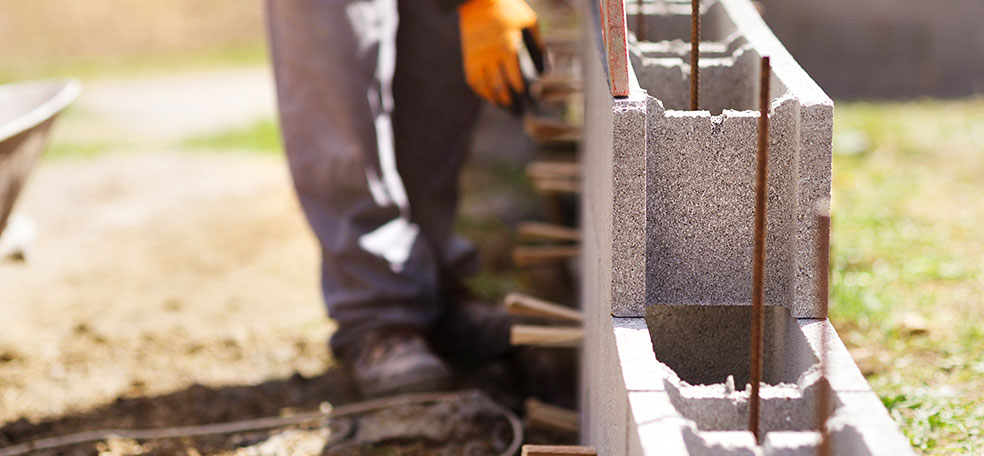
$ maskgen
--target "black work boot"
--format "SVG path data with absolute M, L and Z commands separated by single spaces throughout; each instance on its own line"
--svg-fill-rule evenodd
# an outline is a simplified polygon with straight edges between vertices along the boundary
M 502 306 L 483 303 L 471 297 L 448 304 L 442 315 L 432 328 L 428 336 L 438 352 L 454 361 L 470 364 L 478 364 L 500 358 L 512 352 L 513 348 L 510 343 L 510 332 L 512 319 Z
M 342 359 L 347 363 L 356 386 L 365 397 L 379 397 L 406 393 L 445 390 L 451 388 L 451 372 L 442 360 L 432 352 L 427 343 L 420 334 L 412 330 L 401 328 L 390 328 L 375 331 L 367 335 L 365 339 L 343 353 Z

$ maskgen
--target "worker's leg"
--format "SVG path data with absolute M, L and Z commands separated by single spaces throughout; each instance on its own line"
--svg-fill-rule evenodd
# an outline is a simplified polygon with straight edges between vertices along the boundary
M 396 163 L 391 122 L 392 107 L 391 84 L 396 58 L 397 0 L 270 0 L 268 4 L 270 40 L 276 75 L 281 119 L 289 162 L 299 199 L 323 249 L 323 292 L 330 316 L 339 323 L 331 343 L 337 353 L 353 345 L 354 341 L 379 328 L 398 326 L 425 331 L 440 314 L 438 258 L 410 216 L 410 206 Z
M 509 319 L 501 309 L 467 301 L 457 282 L 478 268 L 477 254 L 471 243 L 452 234 L 458 199 L 458 176 L 467 153 L 480 106 L 479 101 L 465 82 L 462 66 L 457 14 L 453 11 L 441 11 L 435 1 L 401 0 L 399 7 L 401 21 L 398 36 L 397 68 L 394 83 L 395 104 L 394 125 L 398 167 L 408 192 L 412 219 L 441 254 L 446 306 L 430 332 L 432 342 L 444 353 L 463 360 L 478 361 L 501 355 L 509 351 Z
M 452 236 L 458 198 L 458 175 L 467 153 L 479 110 L 479 100 L 466 84 L 462 67 L 457 13 L 453 10 L 441 10 L 433 0 L 401 0 L 399 4 L 400 22 L 397 44 L 397 66 L 394 82 L 395 109 L 393 117 L 398 167 L 407 189 L 413 221 L 420 226 L 424 234 L 441 253 L 443 269 L 456 279 L 477 269 L 477 256 L 473 246 L 462 238 Z

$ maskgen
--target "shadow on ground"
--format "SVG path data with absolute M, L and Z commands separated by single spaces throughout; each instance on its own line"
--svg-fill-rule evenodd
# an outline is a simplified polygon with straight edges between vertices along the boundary
M 143 429 L 227 422 L 316 410 L 324 401 L 336 406 L 354 402 L 360 399 L 346 372 L 336 367 L 316 376 L 306 377 L 299 374 L 254 385 L 215 387 L 196 385 L 172 393 L 154 396 L 120 397 L 111 403 L 92 409 L 34 422 L 22 418 L 0 427 L 0 443 L 6 446 L 48 437 L 84 431 L 108 429 Z M 550 402 L 574 407 L 576 384 L 572 379 L 576 378 L 576 354 L 569 350 L 525 349 L 505 359 L 479 366 L 456 366 L 459 390 L 481 390 L 495 401 L 521 414 L 523 401 L 529 397 L 537 397 Z M 282 428 L 276 430 L 193 438 L 183 438 L 146 442 L 141 450 L 145 454 L 223 454 L 254 445 L 282 432 Z M 425 438 L 359 446 L 356 454 L 430 454 L 438 444 L 441 448 L 468 446 L 458 442 L 427 442 Z M 78 445 L 43 454 L 89 454 L 106 448 L 106 442 Z M 573 437 L 534 431 L 527 433 L 527 441 L 572 443 Z M 415 412 L 424 420 L 432 411 L 410 409 L 399 412 L 410 416 L 401 422 L 413 422 Z M 475 429 L 486 424 L 476 423 L 470 428 Z M 294 427 L 312 432 L 311 427 Z M 474 438 L 474 432 L 460 438 Z

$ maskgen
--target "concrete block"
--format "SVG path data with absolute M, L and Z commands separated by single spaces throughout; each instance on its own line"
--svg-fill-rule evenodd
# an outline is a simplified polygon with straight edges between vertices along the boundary
M 635 455 L 665 455 L 669 456 L 693 454 L 691 450 L 691 446 L 699 446 L 696 430 L 692 422 L 681 418 L 664 418 L 638 425 L 636 430 L 638 437 L 638 442 L 633 444 L 628 453 Z
M 772 432 L 766 435 L 762 447 L 764 456 L 816 456 L 821 437 L 819 432 L 807 431 L 809 432 Z
M 646 253 L 646 168 L 647 98 L 640 93 L 625 100 L 616 100 L 613 107 L 612 181 L 611 220 L 612 226 L 619 228 L 613 230 L 610 247 L 612 256 L 611 311 L 614 316 L 636 316 L 632 310 L 643 306 L 645 301 Z
M 828 319 L 799 319 L 795 321 L 801 330 L 814 356 L 819 360 L 822 341 L 826 346 L 826 376 L 834 390 L 845 392 L 871 392 L 870 387 Z M 816 365 L 814 371 L 810 375 L 819 377 L 819 365 Z
M 658 361 L 653 351 L 653 344 L 645 318 L 612 318 L 615 337 L 616 353 L 625 386 L 628 391 L 663 391 L 663 379 L 669 378 L 678 381 L 676 373 L 665 364 Z
M 829 384 L 833 391 L 826 415 L 836 441 L 835 454 L 912 454 L 910 449 L 861 375 L 818 304 L 814 274 L 826 269 L 816 263 L 814 209 L 829 197 L 832 103 L 798 66 L 762 22 L 749 0 L 704 1 L 701 73 L 702 111 L 687 111 L 689 76 L 689 5 L 662 2 L 646 3 L 642 8 L 651 32 L 660 42 L 629 42 L 629 96 L 612 98 L 600 30 L 589 18 L 585 62 L 586 110 L 582 210 L 584 344 L 582 354 L 582 439 L 603 454 L 779 455 L 814 454 L 819 426 L 817 393 Z M 770 160 L 764 372 L 761 398 L 763 445 L 746 429 L 749 409 L 748 354 L 754 172 L 758 114 L 755 108 L 758 62 L 761 55 L 772 57 Z M 821 350 L 829 361 L 828 381 L 820 378 Z
M 747 431 L 727 431 L 723 432 L 706 432 L 702 433 L 697 437 L 700 439 L 692 444 L 690 450 L 692 455 L 703 455 L 756 456 L 754 435 Z
M 585 55 L 585 142 L 582 156 L 584 185 L 582 218 L 584 230 L 583 258 L 592 258 L 593 264 L 584 264 L 586 276 L 590 276 L 591 298 L 608 314 L 633 316 L 619 309 L 643 308 L 645 300 L 645 226 L 646 218 L 645 189 L 646 105 L 648 101 L 632 71 L 629 78 L 630 92 L 626 98 L 614 99 L 606 89 L 609 85 L 600 32 L 593 24 L 594 33 L 585 33 L 585 49 L 592 50 Z
M 732 375 L 737 385 L 748 383 L 750 325 L 751 316 L 748 308 L 743 306 L 704 306 L 667 305 L 648 307 L 646 320 L 655 357 L 671 369 L 683 380 L 691 384 L 705 384 L 722 383 Z M 763 380 L 768 383 L 794 383 L 817 360 L 797 323 L 784 307 L 773 306 L 765 308 L 765 324 Z
M 635 392 L 631 391 L 628 393 L 629 399 L 629 420 L 636 425 L 641 425 L 658 420 L 668 418 L 680 418 L 681 414 L 679 413 L 668 395 L 662 392 Z
M 644 331 L 655 332 L 654 325 L 635 318 L 612 318 L 618 364 L 615 368 L 626 374 L 620 380 L 635 384 L 618 392 L 609 388 L 602 395 L 627 394 L 626 448 L 628 454 L 680 454 L 703 455 L 741 454 L 782 455 L 815 454 L 819 427 L 818 390 L 828 384 L 820 379 L 817 358 L 794 381 L 762 385 L 760 392 L 761 404 L 761 427 L 764 439 L 762 446 L 756 445 L 751 433 L 746 430 L 749 408 L 750 386 L 746 384 L 736 387 L 733 377 L 721 383 L 691 385 L 657 359 L 658 355 L 645 345 Z M 836 454 L 888 454 L 888 450 L 904 455 L 913 453 L 875 394 L 869 390 L 841 391 L 835 387 L 831 395 L 827 420 Z M 805 334 L 786 334 L 780 346 L 799 347 L 776 357 L 812 359 L 813 347 Z M 774 308 L 776 313 L 792 322 L 778 327 L 787 332 L 802 332 L 801 328 L 824 329 L 830 324 L 825 320 L 801 325 L 783 308 Z M 684 337 L 680 337 L 680 352 L 701 353 L 701 349 L 687 348 Z M 621 411 L 621 397 L 608 401 Z M 680 306 L 686 310 L 715 308 L 693 306 Z M 688 313 L 692 320 L 705 320 L 696 314 Z M 638 365 L 658 366 L 648 371 Z M 616 381 L 609 375 L 602 382 Z M 839 383 L 852 386 L 853 380 Z M 729 310 L 742 310 L 734 307 L 724 307 Z M 608 435 L 617 434 L 609 428 Z M 660 442 L 670 442 L 663 448 Z M 614 450 L 621 455 L 616 444 Z
M 814 289 L 816 228 L 812 216 L 817 205 L 829 198 L 832 125 L 832 103 L 784 51 L 747 1 L 723 0 L 709 7 L 703 20 L 717 25 L 714 33 L 704 35 L 706 40 L 719 40 L 715 46 L 704 44 L 713 54 L 701 59 L 701 111 L 680 111 L 688 104 L 689 58 L 679 43 L 668 43 L 660 47 L 629 45 L 633 61 L 638 67 L 640 85 L 658 100 L 649 102 L 647 165 L 647 305 L 746 305 L 750 303 L 755 159 L 758 114 L 753 103 L 757 100 L 758 59 L 769 54 L 773 62 L 767 228 L 767 304 L 788 307 L 796 317 L 825 318 Z
M 914 454 L 908 440 L 902 434 L 883 406 L 879 398 L 872 392 L 839 392 L 835 391 L 834 396 L 838 407 L 827 421 L 831 441 L 832 453 L 837 454 L 865 454 L 875 456 L 894 456 Z
M 644 222 L 645 218 L 644 165 L 629 166 L 624 163 L 615 166 L 616 131 L 631 137 L 618 143 L 623 150 L 633 150 L 632 140 L 638 142 L 645 131 L 644 95 L 632 77 L 629 84 L 635 84 L 633 93 L 625 100 L 615 100 L 610 93 L 600 32 L 595 25 L 592 33 L 586 33 L 585 78 L 585 135 L 582 180 L 586 189 L 582 198 L 582 256 L 591 260 L 582 262 L 582 303 L 586 343 L 582 347 L 581 405 L 592 413 L 582 413 L 582 440 L 598 449 L 599 454 L 620 455 L 627 451 L 628 420 L 627 395 L 617 359 L 615 337 L 611 314 L 612 307 L 635 300 L 641 305 L 644 298 Z M 613 230 L 614 223 L 629 223 L 630 229 Z M 633 194 L 617 199 L 616 189 Z M 612 247 L 616 244 L 638 246 L 617 250 Z M 620 155 L 617 160 L 632 160 L 631 155 Z M 640 152 L 637 161 L 644 163 L 644 153 Z

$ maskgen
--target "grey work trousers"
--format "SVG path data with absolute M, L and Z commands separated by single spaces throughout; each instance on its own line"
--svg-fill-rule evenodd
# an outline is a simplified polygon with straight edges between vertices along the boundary
M 478 266 L 473 246 L 453 235 L 459 169 L 464 161 L 480 103 L 464 81 L 456 12 L 440 10 L 432 0 L 268 0 L 268 26 L 284 142 L 297 195 L 322 249 L 322 287 L 328 314 L 339 324 L 330 344 L 337 354 L 371 330 L 397 326 L 428 330 L 450 304 L 440 285 Z

